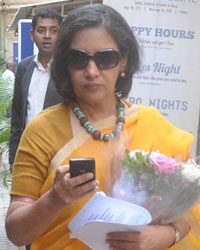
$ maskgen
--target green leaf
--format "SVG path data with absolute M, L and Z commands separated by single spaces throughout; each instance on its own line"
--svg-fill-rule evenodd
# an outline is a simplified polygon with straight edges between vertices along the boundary
M 4 81 L 2 77 L 2 73 L 5 66 L 5 59 L 2 57 L 0 52 L 0 151 L 4 151 L 2 152 L 8 151 L 9 147 L 8 147 L 10 135 L 11 120 L 9 116 L 9 113 L 11 109 L 12 100 L 13 96 L 13 83 L 10 81 Z M 10 170 L 1 170 L 0 173 L 0 182 L 2 182 L 3 186 L 8 188 L 9 185 L 11 181 L 11 174 Z
M 9 188 L 9 187 L 11 183 L 12 174 L 11 174 L 10 170 L 6 170 L 8 169 L 1 171 L 0 172 L 0 180 L 2 181 L 2 185 L 7 188 Z

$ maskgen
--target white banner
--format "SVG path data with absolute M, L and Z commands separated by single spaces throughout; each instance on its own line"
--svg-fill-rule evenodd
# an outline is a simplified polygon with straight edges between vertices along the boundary
M 142 54 L 141 73 L 135 75 L 133 79 L 133 86 L 129 96 L 128 100 L 134 103 L 141 103 L 145 105 L 153 105 L 171 122 L 178 127 L 191 132 L 195 136 L 195 141 L 191 151 L 194 157 L 196 152 L 198 124 L 200 105 L 200 0 L 104 0 L 103 3 L 112 7 L 118 11 L 126 19 L 135 35 L 142 49 Z

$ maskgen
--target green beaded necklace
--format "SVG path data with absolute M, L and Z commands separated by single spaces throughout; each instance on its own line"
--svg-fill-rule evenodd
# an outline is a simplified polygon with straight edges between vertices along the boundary
M 117 110 L 117 115 L 116 128 L 111 133 L 107 133 L 105 134 L 100 132 L 100 131 L 93 127 L 93 126 L 88 120 L 88 119 L 85 115 L 81 110 L 77 102 L 73 102 L 72 105 L 72 109 L 76 116 L 79 120 L 81 126 L 85 128 L 87 132 L 91 134 L 94 139 L 97 139 L 107 141 L 111 138 L 113 138 L 113 139 L 120 136 L 122 130 L 125 122 L 125 117 L 124 119 L 125 114 L 124 113 L 124 109 L 125 107 L 123 103 L 119 100 L 119 101 L 116 106 Z

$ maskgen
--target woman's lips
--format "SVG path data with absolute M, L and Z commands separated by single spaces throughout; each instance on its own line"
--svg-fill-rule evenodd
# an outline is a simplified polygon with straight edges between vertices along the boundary
M 89 90 L 95 90 L 99 88 L 101 86 L 99 84 L 95 83 L 90 83 L 86 84 L 83 86 Z

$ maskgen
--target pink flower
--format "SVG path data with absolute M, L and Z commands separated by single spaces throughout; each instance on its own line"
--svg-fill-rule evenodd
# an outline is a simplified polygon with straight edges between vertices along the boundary
M 157 172 L 161 173 L 165 173 L 166 174 L 176 172 L 180 167 L 180 163 L 175 160 L 175 159 L 167 157 L 167 156 L 160 154 L 151 154 L 150 157 L 151 162 L 156 169 L 156 174 Z
M 140 177 L 140 180 L 145 180 L 146 178 L 144 174 L 143 173 Z
M 153 198 L 156 200 L 161 201 L 162 199 L 162 197 L 158 195 L 154 195 Z

